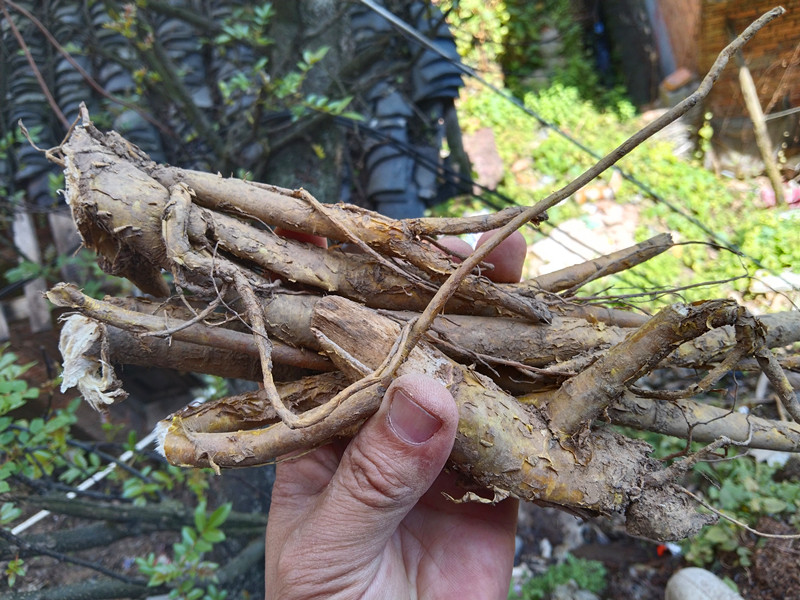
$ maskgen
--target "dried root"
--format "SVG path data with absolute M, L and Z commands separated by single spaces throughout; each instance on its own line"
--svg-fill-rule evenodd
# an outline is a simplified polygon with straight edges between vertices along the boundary
M 86 116 L 53 156 L 65 165 L 67 196 L 85 245 L 96 251 L 105 271 L 126 277 L 157 300 L 90 300 L 71 285 L 60 284 L 47 294 L 53 303 L 78 310 L 65 327 L 65 373 L 99 407 L 123 396 L 109 364 L 113 361 L 163 365 L 261 381 L 262 391 L 183 410 L 160 423 L 160 448 L 173 464 L 222 468 L 264 464 L 290 452 L 308 450 L 352 433 L 375 412 L 392 377 L 409 371 L 427 373 L 449 388 L 458 405 L 461 422 L 449 465 L 475 486 L 492 490 L 497 500 L 508 496 L 559 506 L 580 514 L 626 513 L 631 532 L 656 539 L 678 539 L 692 534 L 711 518 L 699 515 L 675 485 L 681 474 L 648 457 L 650 446 L 603 427 L 603 420 L 703 441 L 746 440 L 748 446 L 800 451 L 800 406 L 782 368 L 797 357 L 776 357 L 770 350 L 800 340 L 800 319 L 796 312 L 757 319 L 731 301 L 668 306 L 653 317 L 574 302 L 574 293 L 585 283 L 644 261 L 672 246 L 666 234 L 611 255 L 521 284 L 495 284 L 482 275 L 487 253 L 521 224 L 543 220 L 545 211 L 652 134 L 653 126 L 628 141 L 576 181 L 533 207 L 509 209 L 488 217 L 397 221 L 349 205 L 323 205 L 302 189 L 295 191 L 156 164 L 117 133 L 99 133 Z M 689 398 L 708 391 L 729 369 L 762 369 L 774 386 L 793 423 L 750 418 L 695 402 Z M 709 372 L 683 391 L 644 390 L 635 383 L 656 368 L 687 364 Z M 499 228 L 490 241 L 458 264 L 427 239 L 442 234 L 484 231 Z M 275 226 L 325 236 L 343 245 L 325 249 L 275 235 Z M 317 373 L 288 382 L 275 381 L 274 364 L 300 367 Z M 722 53 L 727 57 L 780 10 L 771 12 Z M 674 118 L 707 93 L 715 72 L 670 117 Z M 171 273 L 177 294 L 171 297 L 163 272 Z

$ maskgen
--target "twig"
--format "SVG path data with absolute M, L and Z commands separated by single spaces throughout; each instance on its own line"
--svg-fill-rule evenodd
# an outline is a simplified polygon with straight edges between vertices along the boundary
M 455 250 L 444 245 L 436 238 L 428 235 L 420 235 L 420 238 L 437 248 L 447 255 L 457 258 L 460 263 L 469 256 L 469 253 L 463 253 Z M 478 268 L 482 271 L 489 271 L 495 268 L 493 264 L 489 263 L 481 263 Z
M 205 309 L 195 315 L 192 319 L 185 321 L 174 327 L 157 331 L 153 331 L 141 334 L 142 337 L 170 337 L 174 334 L 202 321 L 217 308 L 222 301 L 222 296 L 218 295 Z M 186 301 L 182 293 L 181 296 L 185 305 L 192 310 L 191 306 Z
M 87 568 L 123 582 L 130 585 L 147 585 L 147 580 L 131 578 L 120 574 L 97 563 L 51 550 L 45 546 L 30 543 L 20 537 L 13 534 L 4 528 L 0 528 L 0 536 L 10 543 L 19 547 L 28 552 L 49 556 L 61 562 L 67 562 Z
M 687 112 L 708 95 L 713 85 L 730 58 L 765 25 L 777 17 L 785 13 L 785 9 L 778 7 L 766 13 L 750 25 L 732 42 L 722 51 L 696 91 L 666 113 L 646 126 L 604 157 L 593 166 L 567 185 L 511 219 L 504 225 L 485 243 L 474 251 L 450 276 L 430 302 L 410 333 L 407 342 L 400 350 L 404 360 L 419 341 L 447 302 L 451 298 L 467 275 L 493 250 L 512 233 L 528 222 L 539 217 L 545 212 L 580 189 L 658 131 Z
M 752 441 L 754 427 L 748 421 L 748 434 L 746 440 L 739 442 L 735 441 L 724 435 L 717 438 L 701 449 L 672 464 L 663 470 L 652 473 L 645 478 L 645 485 L 657 488 L 661 488 L 680 479 L 698 462 L 708 457 L 721 448 L 729 446 L 748 446 Z M 685 449 L 679 456 L 690 449 L 692 430 L 694 426 L 690 426 Z
M 756 360 L 764 373 L 777 392 L 784 407 L 795 422 L 800 423 L 800 403 L 794 390 L 777 360 L 770 350 L 763 346 L 755 352 Z
M 267 333 L 264 317 L 264 312 L 253 290 L 246 278 L 239 270 L 234 275 L 234 285 L 241 296 L 245 307 L 261 362 L 264 390 L 273 408 L 284 424 L 291 429 L 308 427 L 316 424 L 325 419 L 339 404 L 340 396 L 338 395 L 328 402 L 298 415 L 285 405 L 276 388 L 272 373 L 272 343 Z
M 71 498 L 66 495 L 49 494 L 45 496 L 32 496 L 26 499 L 27 504 L 48 509 L 52 513 L 97 521 L 101 520 L 122 523 L 132 522 L 142 524 L 152 524 L 171 531 L 180 531 L 183 525 L 193 525 L 193 516 L 191 511 L 187 511 L 182 504 L 170 502 L 160 503 L 152 502 L 145 505 L 124 504 L 109 502 L 100 502 Z M 232 511 L 221 528 L 226 532 L 241 532 L 256 533 L 267 524 L 267 514 L 246 513 Z
M 76 61 L 72 57 L 60 43 L 56 40 L 48 29 L 31 13 L 22 6 L 11 0 L 3 0 L 3 3 L 7 4 L 15 10 L 23 15 L 37 27 L 43 34 L 51 45 L 53 45 L 56 49 L 95 91 L 102 96 L 117 104 L 134 111 L 147 121 L 159 129 L 167 135 L 174 136 L 174 132 L 170 131 L 167 127 L 146 112 L 140 107 L 132 103 L 126 101 L 110 93 L 104 88 Z
M 562 296 L 572 296 L 581 287 L 604 276 L 620 272 L 642 263 L 674 246 L 670 234 L 660 234 L 633 246 L 566 269 L 538 277 L 534 281 L 549 291 L 559 291 L 563 289 Z M 569 270 L 574 272 L 572 286 L 564 276 Z M 544 281 L 558 281 L 559 285 L 546 285 Z
M 682 390 L 648 390 L 634 386 L 628 387 L 632 392 L 641 397 L 662 400 L 675 400 L 688 398 L 708 391 L 712 385 L 737 366 L 739 361 L 746 355 L 748 349 L 740 346 L 737 346 L 728 353 L 720 364 L 717 365 L 698 382 Z
M 80 598 L 82 600 L 104 600 L 110 598 L 142 598 L 149 594 L 159 594 L 168 591 L 166 587 L 157 588 L 149 587 L 144 583 L 140 585 L 127 584 L 107 578 L 96 579 L 92 578 L 73 584 L 65 584 L 35 591 L 21 592 L 6 592 L 2 595 L 3 600 L 60 600 Z
M 433 286 L 416 275 L 411 273 L 394 263 L 389 261 L 368 245 L 354 233 L 343 223 L 334 216 L 334 213 L 326 212 L 320 202 L 304 189 L 293 191 L 292 195 L 309 203 L 316 211 L 330 222 L 340 233 L 347 240 L 354 244 L 365 253 L 373 258 L 389 270 L 425 289 L 434 290 Z
M 701 505 L 713 513 L 722 518 L 743 528 L 754 535 L 765 538 L 778 539 L 800 539 L 800 534 L 771 534 L 759 531 L 713 507 L 698 496 L 682 486 L 675 486 L 681 491 L 689 496 Z
M 449 356 L 462 356 L 480 362 L 491 369 L 491 365 L 500 365 L 513 368 L 525 375 L 531 377 L 537 377 L 544 375 L 553 377 L 567 378 L 578 374 L 573 371 L 564 371 L 559 364 L 555 365 L 555 369 L 537 367 L 514 360 L 494 356 L 468 349 L 453 343 L 440 336 L 431 335 L 428 331 L 427 341 L 440 349 Z
M 582 296 L 578 298 L 582 301 L 591 301 L 595 302 L 612 301 L 619 301 L 626 299 L 649 297 L 653 299 L 664 296 L 676 294 L 679 292 L 691 289 L 716 285 L 722 285 L 736 281 L 748 277 L 747 274 L 742 275 L 722 280 L 703 281 L 699 283 L 689 284 L 677 287 L 655 287 L 648 291 L 610 296 L 595 295 L 591 296 Z

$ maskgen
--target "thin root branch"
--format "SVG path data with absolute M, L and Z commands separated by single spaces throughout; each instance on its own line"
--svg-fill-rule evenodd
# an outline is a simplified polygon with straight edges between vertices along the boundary
M 681 486 L 677 486 L 677 489 L 686 494 L 701 505 L 716 515 L 734 524 L 759 537 L 775 539 L 800 539 L 800 534 L 771 534 L 759 531 L 715 508 L 694 493 Z

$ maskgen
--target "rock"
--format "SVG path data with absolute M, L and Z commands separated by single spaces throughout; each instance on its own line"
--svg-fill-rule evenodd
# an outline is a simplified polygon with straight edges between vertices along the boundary
M 550 596 L 551 600 L 599 600 L 599 597 L 595 594 L 587 590 L 580 589 L 579 587 L 573 580 L 568 583 L 557 586 Z
M 762 294 L 778 292 L 791 292 L 800 287 L 800 273 L 798 273 L 786 270 L 777 275 L 768 273 L 767 271 L 758 270 L 750 285 L 750 292 L 754 294 Z
M 696 81 L 698 75 L 683 67 L 681 67 L 674 71 L 661 82 L 661 87 L 667 91 L 675 91 L 687 86 Z
M 665 593 L 665 600 L 743 600 L 742 596 L 732 590 L 719 577 L 704 569 L 691 567 L 678 570 L 668 581 Z

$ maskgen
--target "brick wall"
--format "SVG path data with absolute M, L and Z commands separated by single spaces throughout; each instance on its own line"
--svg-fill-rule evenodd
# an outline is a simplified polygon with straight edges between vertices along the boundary
M 774 112 L 800 105 L 800 0 L 787 0 L 782 4 L 787 10 L 786 14 L 770 23 L 743 48 L 743 56 L 757 86 L 764 113 Z M 704 75 L 712 65 L 718 54 L 730 41 L 729 24 L 738 34 L 759 16 L 777 5 L 776 0 L 701 0 L 700 28 L 697 68 L 700 75 Z M 706 107 L 714 113 L 715 118 L 735 118 L 747 115 L 738 80 L 738 68 L 735 60 L 731 59 L 710 95 Z
M 665 24 L 677 68 L 685 68 L 693 72 L 698 72 L 698 59 L 700 16 L 700 10 L 701 0 L 662 0 L 657 3 L 658 14 Z

